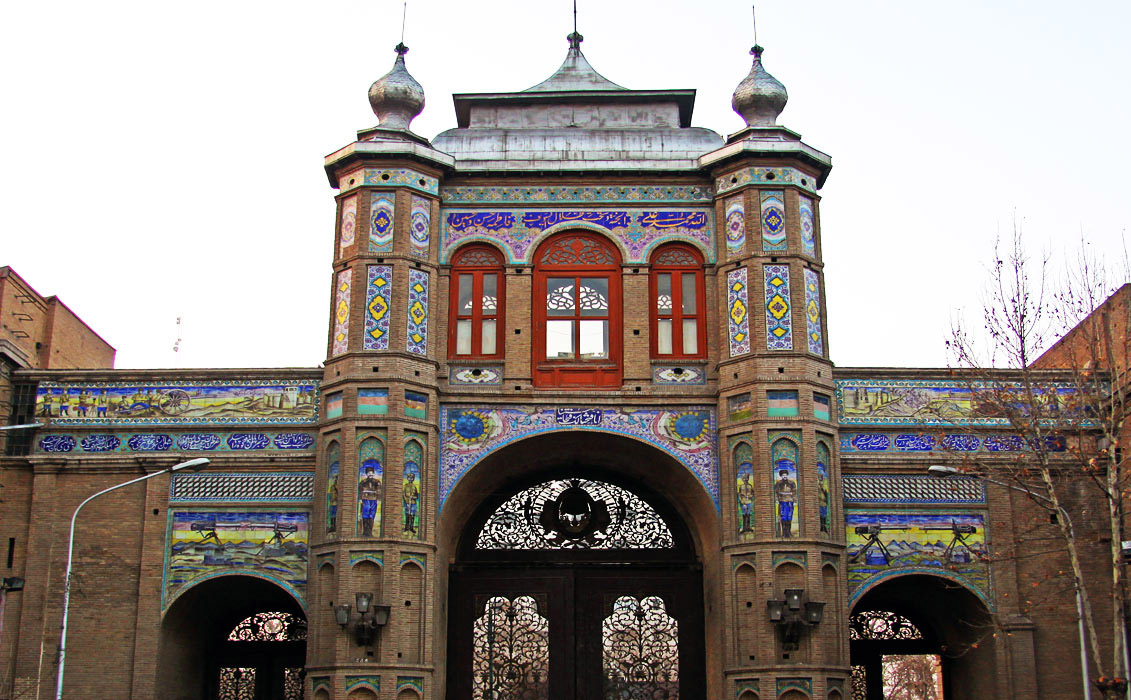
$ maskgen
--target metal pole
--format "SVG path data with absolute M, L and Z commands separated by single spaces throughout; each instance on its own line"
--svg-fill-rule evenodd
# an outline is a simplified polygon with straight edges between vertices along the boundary
M 63 689 L 65 658 L 65 650 L 68 627 L 69 599 L 70 599 L 75 525 L 80 511 L 88 503 L 98 497 L 121 488 L 168 473 L 187 468 L 202 468 L 211 462 L 206 458 L 196 458 L 172 466 L 116 485 L 98 492 L 83 500 L 75 510 L 71 519 L 68 542 L 67 561 L 64 583 L 64 594 L 58 654 L 58 668 L 55 700 L 62 700 Z

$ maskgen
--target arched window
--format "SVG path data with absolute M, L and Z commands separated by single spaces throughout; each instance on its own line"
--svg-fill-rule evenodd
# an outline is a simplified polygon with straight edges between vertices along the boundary
M 502 255 L 492 247 L 484 245 L 469 245 L 459 250 L 453 260 L 451 287 L 451 300 L 449 354 L 451 358 L 500 358 L 504 352 L 497 332 L 503 322 L 503 292 L 504 280 Z
M 650 283 L 652 356 L 659 358 L 701 358 L 705 356 L 704 288 L 701 257 L 695 249 L 688 245 L 673 244 L 661 247 L 652 257 L 652 271 Z
M 621 384 L 621 299 L 620 256 L 615 247 L 602 237 L 592 234 L 574 232 L 555 236 L 541 245 L 535 255 L 534 304 L 535 333 L 533 346 L 534 382 L 536 386 L 612 387 Z

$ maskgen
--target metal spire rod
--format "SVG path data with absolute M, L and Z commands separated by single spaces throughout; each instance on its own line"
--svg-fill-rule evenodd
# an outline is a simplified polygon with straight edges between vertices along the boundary
M 405 5 L 400 14 L 400 43 L 405 43 L 405 21 L 408 17 L 408 0 L 405 0 Z
M 573 32 L 577 34 L 577 0 L 573 0 Z
M 757 36 L 756 13 L 756 8 L 754 4 L 752 4 L 752 17 L 754 41 L 754 45 L 758 45 Z

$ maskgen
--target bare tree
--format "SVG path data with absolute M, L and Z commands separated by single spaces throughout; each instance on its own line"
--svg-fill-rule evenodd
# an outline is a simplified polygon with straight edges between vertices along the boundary
M 1124 503 L 1129 493 L 1121 446 L 1127 409 L 1128 315 L 1131 311 L 1131 285 L 1114 292 L 1102 259 L 1087 252 L 1086 244 L 1060 286 L 1051 284 L 1048 257 L 1033 259 L 1028 255 L 1018 228 L 1004 249 L 999 240 L 982 313 L 982 328 L 976 330 L 958 321 L 948 343 L 957 376 L 969 386 L 974 412 L 1001 425 L 1005 435 L 999 453 L 963 453 L 958 470 L 1028 495 L 1032 504 L 1050 514 L 1043 536 L 1052 538 L 1068 560 L 1067 571 L 1051 580 L 1067 578 L 1077 598 L 1094 684 L 1107 699 L 1125 696 L 1128 673 L 1121 547 Z M 1100 547 L 1109 555 L 1100 567 L 1092 564 Z M 1041 356 L 1053 336 L 1063 337 Z
M 939 688 L 939 658 L 934 655 L 917 654 L 919 655 L 893 655 L 884 657 L 883 666 L 884 696 L 885 700 L 943 700 Z

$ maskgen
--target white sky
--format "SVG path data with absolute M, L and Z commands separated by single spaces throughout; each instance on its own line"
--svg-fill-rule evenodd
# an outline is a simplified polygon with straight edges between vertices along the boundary
M 9 2 L 0 34 L 0 72 L 5 106 L 0 122 L 0 264 L 9 264 L 42 294 L 57 295 L 118 349 L 118 367 L 196 367 L 315 366 L 324 358 L 330 305 L 333 193 L 322 170 L 322 157 L 354 140 L 356 130 L 376 124 L 366 98 L 368 85 L 390 69 L 400 32 L 400 0 L 180 2 Z M 833 158 L 834 168 L 822 192 L 822 221 L 831 357 L 840 366 L 942 366 L 946 361 L 943 344 L 956 309 L 976 310 L 993 238 L 1010 231 L 1015 212 L 1033 245 L 1060 253 L 1077 246 L 1082 232 L 1098 250 L 1118 256 L 1131 214 L 1124 168 L 1131 160 L 1129 92 L 1131 2 L 986 0 L 944 3 L 765 0 L 759 3 L 759 37 L 767 69 L 787 86 L 791 98 L 780 121 Z M 743 125 L 729 107 L 732 90 L 750 69 L 750 4 L 744 0 L 578 0 L 586 58 L 607 78 L 632 89 L 697 89 L 694 124 L 727 135 Z M 455 125 L 452 92 L 518 91 L 539 82 L 561 65 L 571 25 L 569 2 L 410 0 L 406 39 L 408 69 L 426 90 L 428 106 L 412 127 L 427 138 Z M 186 322 L 181 353 L 172 353 L 178 315 Z

